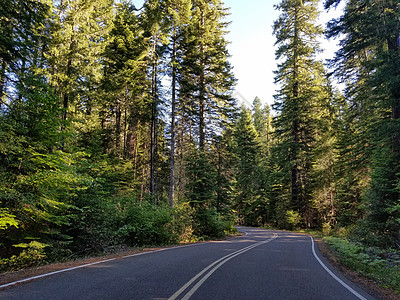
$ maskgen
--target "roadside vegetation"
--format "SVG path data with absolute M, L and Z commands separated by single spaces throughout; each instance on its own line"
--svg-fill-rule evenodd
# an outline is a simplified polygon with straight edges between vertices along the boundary
M 48 239 L 48 243 L 44 243 L 37 238 L 27 238 L 28 242 L 13 245 L 17 254 L 13 254 L 6 258 L 0 258 L 0 271 L 13 271 L 55 262 L 62 262 L 90 256 L 102 255 L 146 247 L 157 246 L 164 246 L 195 242 L 224 237 L 229 234 L 236 233 L 233 219 L 222 217 L 215 212 L 209 211 L 199 214 L 187 204 L 172 208 L 167 205 L 162 206 L 152 204 L 146 201 L 139 203 L 130 197 L 120 197 L 101 201 L 100 207 L 93 208 L 89 211 L 83 210 L 76 216 L 66 232 L 69 236 L 65 236 L 63 242 L 55 242 Z
M 333 263 L 338 262 L 347 269 L 355 272 L 364 278 L 371 280 L 383 288 L 388 290 L 390 295 L 400 295 L 400 250 L 397 248 L 390 248 L 377 247 L 372 241 L 366 242 L 365 232 L 361 232 L 357 227 L 353 226 L 347 229 L 342 227 L 338 227 L 334 229 L 328 227 L 312 230 L 308 229 L 304 230 L 298 227 L 293 228 L 294 231 L 306 233 L 318 238 L 322 239 L 325 244 L 333 253 L 333 257 L 328 253 L 323 253 L 327 259 L 332 259 Z
M 372 279 L 380 284 L 383 288 L 389 288 L 399 295 L 400 295 L 400 251 L 395 249 L 383 249 L 371 246 L 369 247 L 359 243 L 346 239 L 330 236 L 332 237 L 325 237 L 324 240 L 335 252 L 340 260 L 340 263 L 352 270 L 353 270 L 365 277 Z

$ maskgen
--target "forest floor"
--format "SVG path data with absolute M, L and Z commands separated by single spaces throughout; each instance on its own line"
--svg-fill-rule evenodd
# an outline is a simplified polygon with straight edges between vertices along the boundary
M 117 259 L 136 254 L 155 251 L 171 247 L 175 247 L 178 245 L 173 245 L 169 246 L 148 248 L 141 248 L 123 249 L 114 253 L 93 257 L 77 259 L 65 262 L 54 263 L 16 271 L 0 273 L 0 286 L 5 284 L 14 282 L 28 278 L 45 274 L 71 268 L 94 263 L 110 259 Z M 378 299 L 386 299 L 390 300 L 395 299 L 399 299 L 399 295 L 393 292 L 392 290 L 381 287 L 378 283 L 370 279 L 366 278 L 342 265 L 340 262 L 338 257 L 321 238 L 315 237 L 314 238 L 322 255 L 336 268 L 349 279 L 357 284 L 372 296 Z M 235 236 L 227 236 L 225 239 L 233 238 Z M 203 241 L 207 243 L 211 241 Z

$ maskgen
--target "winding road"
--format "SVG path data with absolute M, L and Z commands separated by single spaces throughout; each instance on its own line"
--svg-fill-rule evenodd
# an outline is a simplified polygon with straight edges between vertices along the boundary
M 310 236 L 280 231 L 241 227 L 239 228 L 245 235 L 229 240 L 203 243 L 169 248 L 128 256 L 121 259 L 113 259 L 48 275 L 21 283 L 13 283 L 8 286 L 0 286 L 0 299 L 171 299 L 251 299 L 374 299 L 370 295 L 347 280 L 322 257 Z

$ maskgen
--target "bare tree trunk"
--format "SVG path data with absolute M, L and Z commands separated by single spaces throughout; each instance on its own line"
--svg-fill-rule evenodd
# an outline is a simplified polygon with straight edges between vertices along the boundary
M 292 93 L 293 99 L 291 100 L 296 102 L 292 104 L 295 111 L 293 113 L 294 117 L 292 123 L 292 140 L 293 144 L 292 155 L 292 160 L 294 164 L 291 171 L 291 186 L 292 190 L 291 195 L 292 208 L 296 210 L 300 209 L 301 195 L 301 191 L 300 168 L 298 158 L 299 136 L 299 126 L 297 118 L 297 99 L 299 96 L 298 69 L 297 60 L 298 60 L 297 45 L 294 49 L 293 82 L 294 80 Z M 297 7 L 295 13 L 294 35 L 294 39 L 296 44 L 299 38 L 298 33 L 298 27 L 297 22 L 298 16 Z
M 63 90 L 63 106 L 64 112 L 63 110 L 62 120 L 65 121 L 67 120 L 67 113 L 70 101 L 69 87 L 64 87 Z M 73 58 L 69 57 L 67 62 L 67 66 L 66 75 L 69 79 L 72 73 L 72 59 Z M 74 47 L 74 43 L 72 40 L 69 48 L 70 54 L 70 56 Z
M 153 104 L 152 102 L 151 121 L 151 126 L 150 157 L 150 193 L 153 199 L 156 200 L 156 189 L 155 185 L 156 177 L 155 163 L 156 159 L 156 147 L 157 115 L 157 60 L 156 49 L 158 37 L 156 33 L 153 38 L 152 59 L 152 77 L 151 90 L 152 98 Z
M 155 88 L 156 82 L 156 74 L 155 76 L 156 69 L 155 71 L 156 67 L 154 64 L 153 69 L 153 86 L 152 90 L 153 96 L 153 100 L 151 118 L 151 132 L 150 153 L 150 194 L 151 194 L 154 199 L 155 197 L 155 173 L 156 139 L 156 109 L 157 105 L 156 100 L 156 86 Z
M 201 58 L 201 64 L 200 85 L 200 89 L 199 110 L 199 147 L 201 151 L 205 151 L 205 137 L 206 133 L 205 114 L 205 68 L 204 47 L 203 42 L 200 46 Z M 204 13 L 202 13 L 202 25 L 204 25 Z
M 5 76 L 6 71 L 6 67 L 7 65 L 4 59 L 2 59 L 2 62 L 0 72 L 0 111 L 1 109 L 1 105 L 5 103 L 4 102 L 3 98 L 5 94 L 4 89 L 5 89 L 6 75 Z
M 170 194 L 169 201 L 170 207 L 174 207 L 175 186 L 174 188 L 175 166 L 175 127 L 176 93 L 176 37 L 176 29 L 174 25 L 173 41 L 172 60 L 172 88 L 171 111 L 171 129 L 170 152 Z
M 128 146 L 127 148 L 127 109 L 125 104 L 124 113 L 124 119 L 123 136 L 123 158 L 126 159 L 127 159 L 128 155 L 127 150 Z

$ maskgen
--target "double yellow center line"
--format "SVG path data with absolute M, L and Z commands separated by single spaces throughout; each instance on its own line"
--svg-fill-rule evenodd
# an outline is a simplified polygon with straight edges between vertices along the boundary
M 279 236 L 275 232 L 272 237 L 266 240 L 259 242 L 238 250 L 227 255 L 219 259 L 208 266 L 196 275 L 184 285 L 169 298 L 169 300 L 175 300 L 197 280 L 202 276 L 204 276 L 180 299 L 185 300 L 189 299 L 206 280 L 219 268 L 224 264 L 233 258 L 250 250 L 257 247 L 270 242 Z

